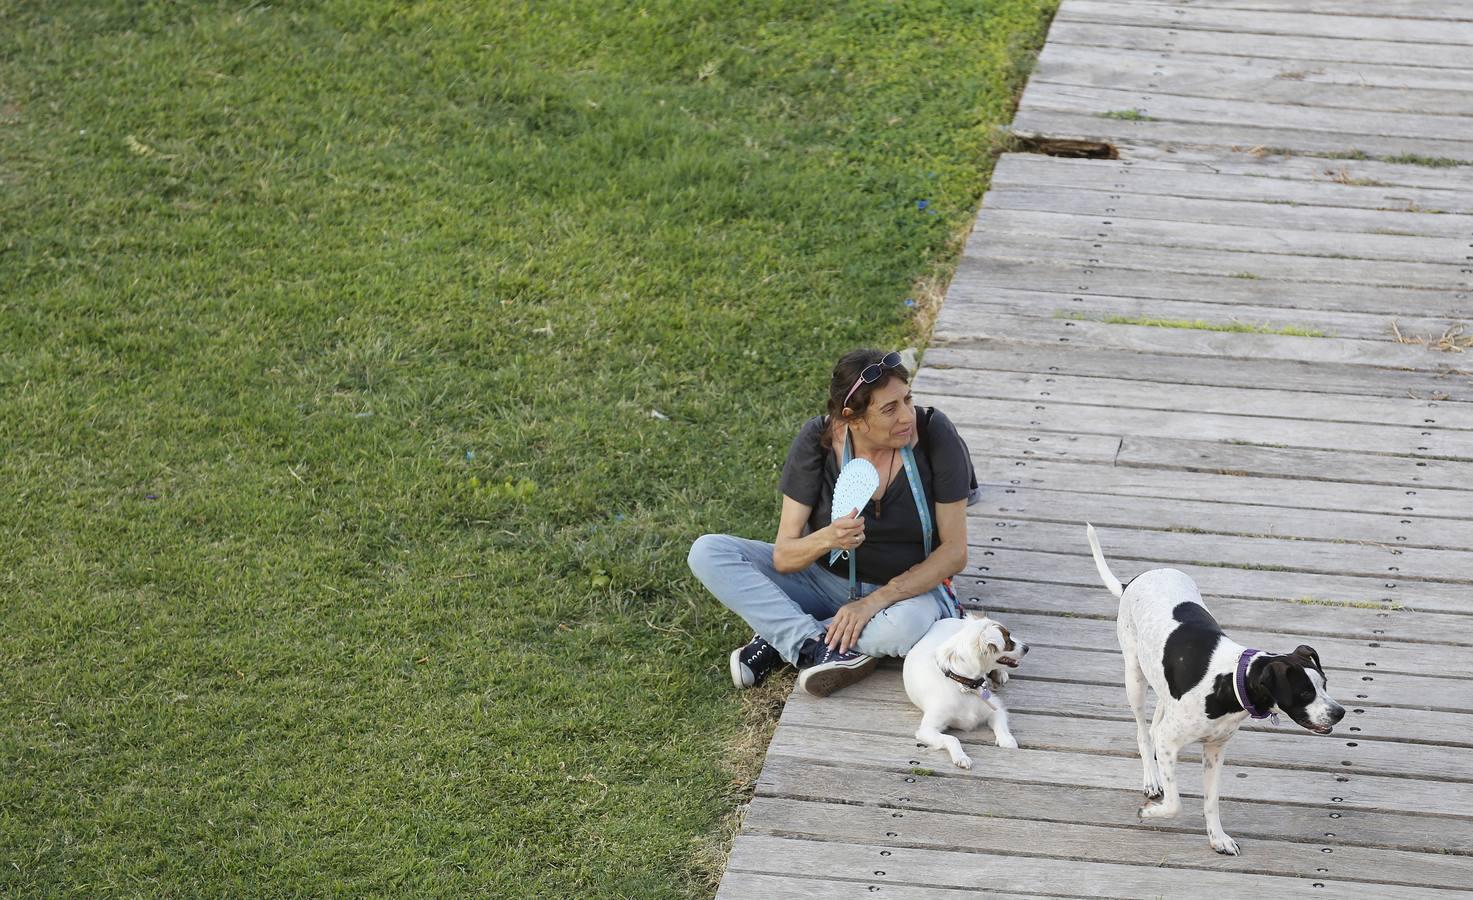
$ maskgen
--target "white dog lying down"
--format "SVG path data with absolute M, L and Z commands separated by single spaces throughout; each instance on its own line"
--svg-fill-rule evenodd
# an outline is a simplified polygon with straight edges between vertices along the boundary
M 1013 639 L 1006 628 L 984 615 L 970 615 L 962 619 L 939 619 L 905 657 L 903 677 L 907 697 L 924 713 L 915 737 L 933 749 L 946 749 L 953 763 L 966 770 L 971 762 L 956 737 L 942 733 L 947 728 L 971 730 L 986 722 L 991 725 L 998 746 L 1015 750 L 1018 745 L 1009 729 L 1007 712 L 1000 698 L 993 694 L 989 676 L 998 686 L 1007 681 L 1007 673 L 1001 667 L 1016 668 L 1029 646 Z

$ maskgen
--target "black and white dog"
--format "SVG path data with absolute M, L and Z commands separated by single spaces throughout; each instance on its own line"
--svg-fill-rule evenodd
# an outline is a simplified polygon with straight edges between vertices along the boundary
M 1144 769 L 1144 792 L 1149 801 L 1138 811 L 1141 818 L 1171 818 L 1181 810 L 1175 768 L 1180 749 L 1201 740 L 1204 775 L 1204 813 L 1211 847 L 1221 854 L 1238 855 L 1240 846 L 1221 827 L 1218 802 L 1218 786 L 1225 744 L 1248 717 L 1264 718 L 1279 710 L 1313 733 L 1328 734 L 1346 712 L 1326 692 L 1326 679 L 1315 649 L 1304 644 L 1288 655 L 1248 649 L 1228 639 L 1206 608 L 1194 581 L 1176 569 L 1152 569 L 1122 585 L 1106 563 L 1093 527 L 1087 526 L 1088 541 L 1099 573 L 1107 588 L 1120 599 L 1116 630 L 1124 659 L 1126 692 L 1137 724 L 1137 741 Z M 1144 685 L 1149 684 L 1157 697 L 1153 721 L 1148 728 L 1144 713 Z

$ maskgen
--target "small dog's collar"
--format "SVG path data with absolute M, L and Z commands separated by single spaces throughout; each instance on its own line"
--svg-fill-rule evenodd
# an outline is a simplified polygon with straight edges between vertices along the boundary
M 1247 649 L 1241 654 L 1237 664 L 1233 684 L 1236 698 L 1245 711 L 1254 719 L 1262 719 L 1270 717 L 1272 710 L 1261 710 L 1254 705 L 1250 698 L 1246 683 L 1247 672 L 1253 658 L 1263 652 L 1252 649 Z
M 986 674 L 979 678 L 974 679 L 963 676 L 943 667 L 942 672 L 948 678 L 970 689 L 981 689 L 986 688 L 988 680 Z

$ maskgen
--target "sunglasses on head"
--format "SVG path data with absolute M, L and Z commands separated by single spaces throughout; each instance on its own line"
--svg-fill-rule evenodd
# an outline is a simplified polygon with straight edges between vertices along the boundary
M 879 362 L 868 365 L 862 369 L 860 375 L 846 396 L 843 406 L 847 407 L 850 400 L 861 384 L 872 384 L 879 380 L 887 369 L 892 369 L 900 367 L 902 363 L 901 357 L 898 352 L 893 351 L 886 354 Z

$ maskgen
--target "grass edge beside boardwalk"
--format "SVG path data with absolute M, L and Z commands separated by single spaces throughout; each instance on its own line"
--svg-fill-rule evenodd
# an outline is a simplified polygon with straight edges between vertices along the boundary
M 694 858 L 748 787 L 725 767 L 728 741 L 752 735 L 725 674 L 725 651 L 747 635 L 685 572 L 685 547 L 702 530 L 771 536 L 777 464 L 796 423 L 817 410 L 828 364 L 853 344 L 903 344 L 917 329 L 915 286 L 949 273 L 1053 2 L 766 4 L 758 15 L 707 2 L 616 5 L 323 2 L 300 6 L 0 1 L 0 441 L 0 501 L 21 514 L 0 523 L 0 765 L 0 892 L 49 895 L 351 893 L 685 896 L 709 893 L 711 872 Z

